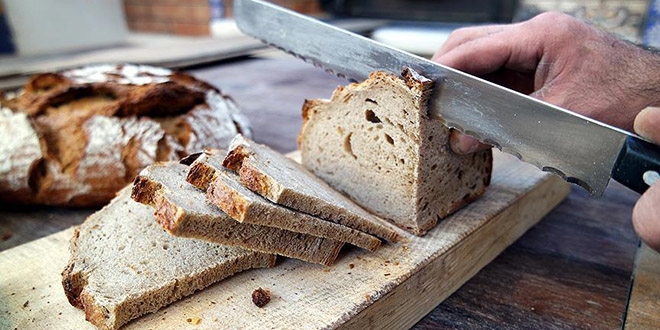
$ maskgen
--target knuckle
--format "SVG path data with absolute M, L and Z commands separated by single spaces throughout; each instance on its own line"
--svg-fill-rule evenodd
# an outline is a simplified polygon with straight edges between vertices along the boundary
M 569 31 L 574 28 L 578 21 L 573 17 L 567 14 L 555 11 L 551 11 L 549 12 L 545 12 L 533 18 L 529 23 L 534 25 L 539 28 L 544 29 L 544 31 L 550 31 L 565 30 Z
M 470 34 L 471 34 L 471 29 L 473 28 L 467 27 L 461 27 L 463 28 L 459 28 L 451 32 L 449 36 L 449 39 L 461 39 Z
M 538 15 L 529 21 L 528 20 L 529 28 L 539 32 L 543 36 L 537 36 L 545 39 L 545 42 L 552 44 L 561 44 L 573 39 L 578 35 L 584 35 L 586 31 L 584 24 L 577 19 L 567 14 L 555 11 L 550 11 Z

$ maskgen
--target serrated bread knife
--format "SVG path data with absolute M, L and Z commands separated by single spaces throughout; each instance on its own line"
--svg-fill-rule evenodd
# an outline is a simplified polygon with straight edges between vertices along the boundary
M 429 117 L 442 118 L 447 126 L 460 130 L 542 169 L 562 176 L 567 181 L 578 184 L 594 195 L 602 195 L 611 177 L 641 194 L 660 177 L 660 147 L 630 133 L 494 84 L 484 80 L 321 22 L 263 1 L 253 0 L 237 0 L 234 4 L 234 13 L 238 26 L 243 32 L 335 74 L 353 81 L 363 81 L 374 71 L 384 71 L 399 75 L 404 68 L 411 68 L 434 82 L 434 91 L 429 103 Z

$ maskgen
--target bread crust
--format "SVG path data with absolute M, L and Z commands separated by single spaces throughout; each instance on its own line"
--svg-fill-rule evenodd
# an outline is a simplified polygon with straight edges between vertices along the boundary
M 456 155 L 449 147 L 449 130 L 442 120 L 429 118 L 428 99 L 432 92 L 432 82 L 410 69 L 405 69 L 400 77 L 382 72 L 372 72 L 367 80 L 336 89 L 330 100 L 307 100 L 303 106 L 303 124 L 298 139 L 303 165 L 336 189 L 348 195 L 362 207 L 414 234 L 421 235 L 436 225 L 438 221 L 480 196 L 489 183 L 492 169 L 492 155 L 490 150 L 479 152 L 472 155 Z
M 88 218 L 76 230 L 71 240 L 69 262 L 62 273 L 62 284 L 68 300 L 75 307 L 84 309 L 86 319 L 100 329 L 117 329 L 129 321 L 148 313 L 154 312 L 163 307 L 236 273 L 247 269 L 274 266 L 276 259 L 274 255 L 181 238 L 173 238 L 156 226 L 150 226 L 153 220 L 149 208 L 130 200 L 130 189 L 125 189 L 108 205 Z
M 243 224 L 236 221 L 216 207 L 208 204 L 203 192 L 184 182 L 187 167 L 173 163 L 163 163 L 148 166 L 136 179 L 132 191 L 133 200 L 153 207 L 156 220 L 170 235 L 194 238 L 229 246 L 236 246 L 267 253 L 271 253 L 325 265 L 332 265 L 344 243 L 337 241 L 280 229 L 250 224 Z
M 234 219 L 240 222 L 255 224 L 288 230 L 315 236 L 327 238 L 352 244 L 370 251 L 374 251 L 380 246 L 381 242 L 378 238 L 352 228 L 331 222 L 300 212 L 295 211 L 275 204 L 267 200 L 243 186 L 240 181 L 240 177 L 234 173 L 228 171 L 221 166 L 223 158 L 216 155 L 205 155 L 199 157 L 191 166 L 187 180 L 191 184 L 195 185 L 201 181 L 191 177 L 190 172 L 215 172 L 212 181 L 206 183 L 209 187 L 206 191 L 207 199 Z M 202 171 L 197 171 L 195 167 L 204 167 Z
M 0 96 L 0 104 L 5 107 L 0 115 L 0 127 L 11 126 L 10 135 L 0 135 L 0 148 L 8 157 L 8 165 L 0 165 L 0 201 L 27 204 L 39 204 L 84 207 L 103 205 L 113 198 L 116 192 L 127 184 L 147 165 L 159 161 L 175 160 L 206 147 L 225 148 L 236 133 L 251 134 L 249 123 L 232 100 L 214 87 L 187 74 L 154 67 L 134 65 L 101 65 L 53 73 L 35 75 L 16 96 Z M 21 136 L 20 140 L 12 142 L 13 136 Z
M 390 224 L 369 213 L 335 190 L 322 180 L 294 161 L 264 145 L 258 144 L 238 134 L 230 145 L 227 154 L 222 162 L 223 166 L 239 174 L 241 183 L 247 188 L 277 204 L 367 233 L 392 242 L 398 241 L 401 237 Z

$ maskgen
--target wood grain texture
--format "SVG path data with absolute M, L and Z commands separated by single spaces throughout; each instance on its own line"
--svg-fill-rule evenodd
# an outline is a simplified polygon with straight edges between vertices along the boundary
M 538 189 L 519 196 L 515 204 L 496 215 L 489 221 L 485 223 L 474 233 L 464 238 L 447 253 L 438 257 L 427 265 L 424 271 L 413 274 L 410 278 L 390 292 L 386 298 L 378 301 L 346 323 L 346 328 L 357 329 L 401 329 L 410 327 L 460 287 L 484 266 L 492 261 L 499 253 L 497 246 L 512 243 L 538 221 L 538 217 L 550 211 L 568 192 L 568 187 L 558 178 L 550 177 L 539 184 Z M 502 218 L 516 218 L 515 222 L 501 221 Z
M 638 329 L 650 329 L 660 327 L 660 253 L 653 250 L 643 243 L 638 251 L 636 262 L 637 266 L 634 273 L 634 278 L 629 305 L 628 311 L 625 324 L 625 329 L 633 330 Z
M 370 254 L 356 249 L 345 249 L 337 263 L 330 268 L 288 259 L 275 268 L 242 273 L 166 308 L 128 324 L 125 329 L 161 328 L 176 329 L 190 326 L 188 319 L 201 320 L 198 329 L 251 328 L 356 328 L 396 328 L 409 327 L 459 287 L 538 221 L 569 193 L 568 185 L 555 176 L 542 173 L 508 155 L 497 153 L 492 185 L 481 198 L 444 220 L 423 238 L 400 232 L 406 237 L 401 243 L 387 245 Z M 68 305 L 60 286 L 60 274 L 68 258 L 68 239 L 72 233 L 68 230 L 37 241 L 0 253 L 0 268 L 5 275 L 0 290 L 0 312 L 3 316 L 1 328 L 88 328 L 82 312 Z M 250 299 L 251 292 L 259 287 L 269 290 L 273 299 L 264 309 L 255 308 Z
M 451 329 L 455 328 L 490 329 L 620 329 L 623 323 L 637 239 L 630 225 L 630 215 L 636 195 L 615 182 L 608 189 L 602 199 L 595 199 L 579 188 L 573 187 L 570 196 L 539 223 L 460 289 L 441 304 L 413 328 L 417 329 Z

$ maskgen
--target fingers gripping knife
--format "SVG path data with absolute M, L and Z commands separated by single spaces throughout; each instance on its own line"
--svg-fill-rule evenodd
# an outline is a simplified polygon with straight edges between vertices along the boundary
M 580 185 L 594 195 L 602 195 L 611 177 L 641 194 L 660 176 L 660 147 L 627 132 L 505 88 L 428 60 L 385 45 L 263 1 L 253 0 L 237 0 L 234 5 L 234 14 L 240 29 L 246 33 L 349 80 L 358 81 L 366 79 L 370 72 L 378 70 L 398 74 L 407 66 L 435 82 L 428 116 L 444 120 L 446 125 L 476 137 L 544 170 L 558 174 L 568 181 Z

